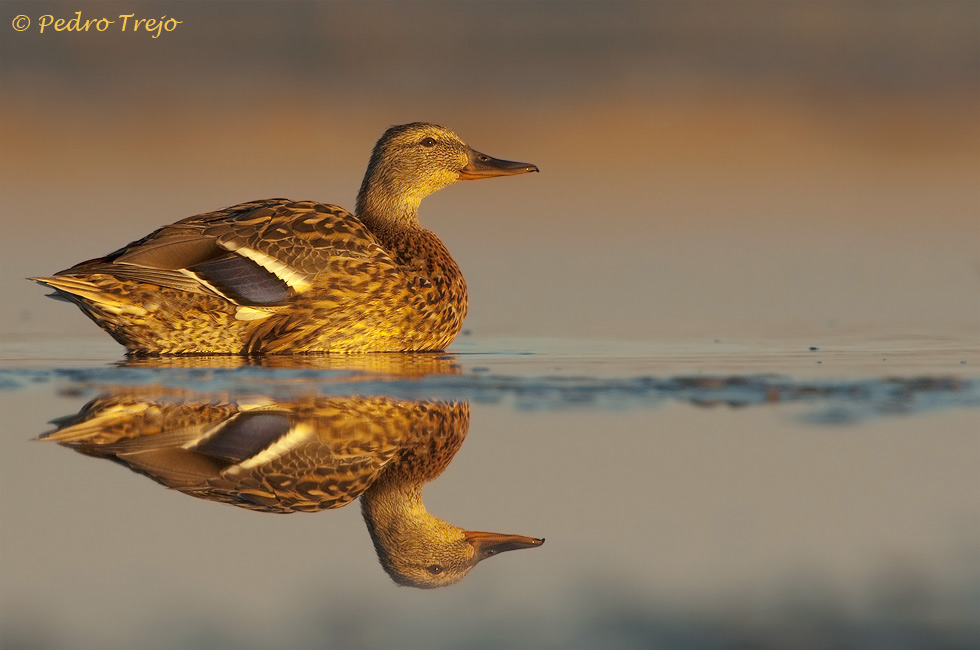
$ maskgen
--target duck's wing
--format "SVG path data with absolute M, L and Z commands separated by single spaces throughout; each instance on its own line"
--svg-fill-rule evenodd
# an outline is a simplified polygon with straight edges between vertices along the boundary
M 123 280 L 173 288 L 192 292 L 219 295 L 240 306 L 273 307 L 284 304 L 292 297 L 309 289 L 315 277 L 334 258 L 370 258 L 391 263 L 390 258 L 374 237 L 355 216 L 340 207 L 308 201 L 294 202 L 285 198 L 244 203 L 217 211 L 194 216 L 164 227 L 104 257 L 83 262 L 56 275 L 77 277 L 103 272 Z
M 343 506 L 360 496 L 374 481 L 379 473 L 395 456 L 398 446 L 389 441 L 353 448 L 349 442 L 326 434 L 314 423 L 289 410 L 271 408 L 240 412 L 189 445 L 117 454 L 116 459 L 164 484 L 197 497 L 229 503 L 250 509 L 282 513 L 331 509 Z

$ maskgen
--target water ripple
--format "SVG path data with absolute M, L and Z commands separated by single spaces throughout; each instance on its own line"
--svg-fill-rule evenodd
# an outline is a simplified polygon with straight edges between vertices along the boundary
M 42 386 L 63 395 L 88 396 L 107 386 L 138 385 L 188 389 L 206 393 L 263 394 L 279 400 L 307 394 L 336 395 L 387 395 L 407 399 L 459 399 L 488 404 L 505 403 L 526 411 L 581 409 L 619 410 L 656 407 L 674 401 L 704 408 L 720 407 L 739 408 L 802 403 L 810 407 L 801 417 L 807 422 L 824 425 L 847 424 L 873 417 L 916 414 L 951 408 L 975 408 L 980 406 L 980 379 L 926 376 L 827 380 L 799 379 L 773 374 L 717 376 L 642 376 L 617 378 L 578 376 L 513 376 L 482 371 L 462 375 L 454 365 L 451 372 L 402 376 L 359 370 L 308 368 L 275 368 L 248 366 L 229 368 L 121 367 L 98 368 L 0 369 L 0 391 L 15 392 Z

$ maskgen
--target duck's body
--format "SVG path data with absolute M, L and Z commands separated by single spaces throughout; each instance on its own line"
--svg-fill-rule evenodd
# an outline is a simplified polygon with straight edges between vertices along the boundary
M 353 215 L 339 207 L 317 203 L 272 199 L 242 204 L 181 220 L 105 257 L 85 262 L 40 281 L 58 290 L 130 351 L 143 354 L 225 353 L 236 354 L 441 350 L 457 335 L 466 313 L 467 295 L 462 273 L 436 235 L 423 229 L 401 232 L 399 239 L 384 245 Z
M 533 165 L 496 160 L 472 150 L 447 128 L 418 123 L 389 128 L 376 146 L 358 198 L 358 216 L 334 205 L 278 199 L 255 201 L 188 218 L 165 227 L 102 258 L 86 261 L 48 278 L 35 279 L 56 290 L 55 296 L 73 302 L 133 354 L 274 354 L 319 352 L 430 351 L 444 349 L 458 334 L 467 310 L 467 292 L 462 273 L 441 241 L 418 223 L 417 212 L 421 198 L 458 180 L 537 171 Z

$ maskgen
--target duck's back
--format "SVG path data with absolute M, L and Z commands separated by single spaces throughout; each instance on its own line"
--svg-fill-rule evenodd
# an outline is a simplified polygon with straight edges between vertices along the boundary
M 442 349 L 456 336 L 465 314 L 466 293 L 461 274 L 440 241 L 422 229 L 385 245 L 356 217 L 338 206 L 281 199 L 250 202 L 187 218 L 162 228 L 106 256 L 83 262 L 40 282 L 56 289 L 58 297 L 77 303 L 85 313 L 131 351 L 139 354 L 344 352 Z

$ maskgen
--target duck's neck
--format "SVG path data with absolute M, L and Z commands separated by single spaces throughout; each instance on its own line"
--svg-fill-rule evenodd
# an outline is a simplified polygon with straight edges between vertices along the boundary
M 424 194 L 410 192 L 396 186 L 397 191 L 387 189 L 395 184 L 385 176 L 369 172 L 359 192 L 357 204 L 357 217 L 366 226 L 398 263 L 413 268 L 424 276 L 445 275 L 455 282 L 456 275 L 462 278 L 459 270 L 445 246 L 432 232 L 422 227 L 418 219 L 418 208 Z
M 444 522 L 428 512 L 421 500 L 421 484 L 396 482 L 388 480 L 383 475 L 361 497 L 362 514 L 379 556 L 384 556 L 399 548 L 427 537 L 430 531 Z
M 371 167 L 365 177 L 358 195 L 356 213 L 359 219 L 377 236 L 383 240 L 395 239 L 400 233 L 416 231 L 421 229 L 418 219 L 418 208 L 425 194 L 400 181 L 398 175 L 384 172 Z

